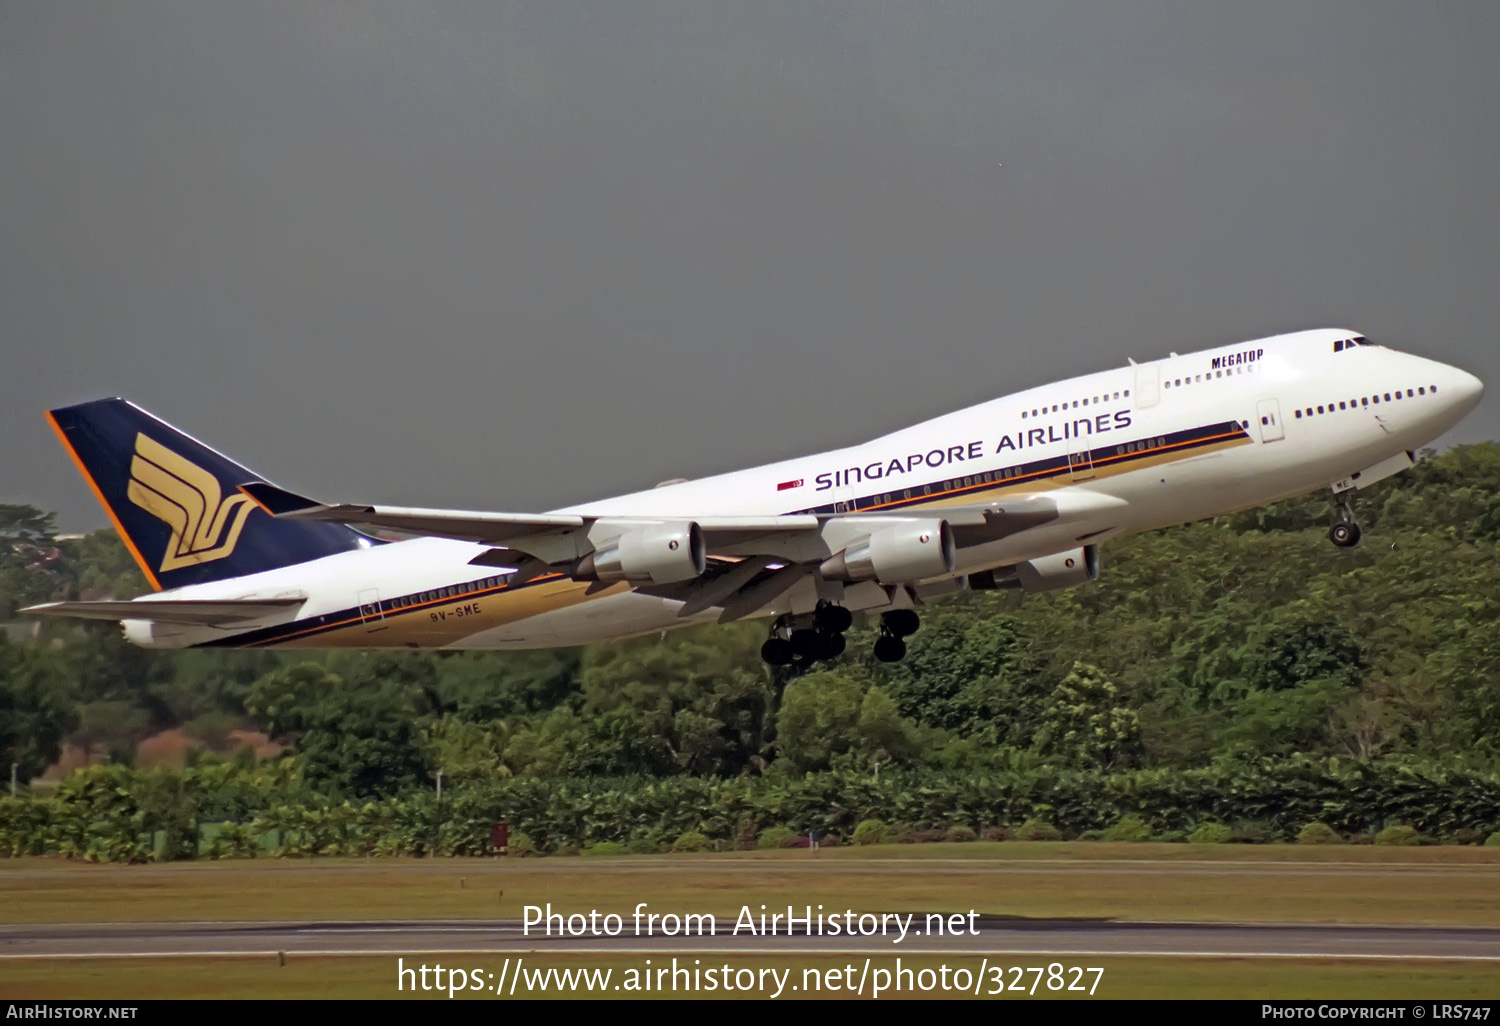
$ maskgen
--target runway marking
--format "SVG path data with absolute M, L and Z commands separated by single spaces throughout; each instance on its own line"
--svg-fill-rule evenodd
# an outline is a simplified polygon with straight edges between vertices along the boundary
M 1136 951 L 1077 949 L 993 948 L 953 949 L 829 948 L 816 947 L 680 948 L 611 946 L 607 947 L 565 947 L 544 949 L 490 948 L 316 949 L 309 950 L 289 949 L 254 951 L 191 951 L 34 954 L 0 954 L 0 961 L 183 958 L 270 958 L 279 955 L 317 957 L 387 957 L 425 955 L 512 955 L 516 954 L 663 955 L 712 955 L 728 957 L 797 955 L 804 956 L 939 955 L 943 956 L 1006 955 L 1045 957 L 1231 958 L 1352 960 L 1369 961 L 1451 961 L 1500 962 L 1500 955 L 1467 955 L 1304 952 L 1207 951 Z

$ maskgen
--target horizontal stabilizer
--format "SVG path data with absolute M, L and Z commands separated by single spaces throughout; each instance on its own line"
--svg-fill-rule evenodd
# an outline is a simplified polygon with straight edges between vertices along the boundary
M 322 508 L 322 504 L 314 500 L 264 482 L 251 482 L 238 485 L 239 491 L 248 496 L 265 511 L 273 516 L 280 516 Z
M 279 612 L 295 609 L 307 601 L 302 597 L 229 600 L 189 600 L 147 599 L 131 601 L 73 601 L 48 603 L 24 608 L 19 612 L 40 615 L 54 615 L 113 621 L 126 620 L 146 620 L 164 623 L 208 626 L 254 620 Z

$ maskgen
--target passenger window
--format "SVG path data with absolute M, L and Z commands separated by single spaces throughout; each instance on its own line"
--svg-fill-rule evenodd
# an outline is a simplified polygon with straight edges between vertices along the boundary
M 1387 393 L 1383 395 L 1386 402 L 1391 402 L 1391 394 Z
M 1295 419 L 1301 419 L 1303 415 L 1302 411 L 1299 409 L 1295 411 Z
M 1346 405 L 1344 401 L 1340 401 L 1339 405 L 1339 409 L 1342 410 L 1346 409 Z
M 1361 398 L 1361 406 L 1368 406 L 1369 402 L 1368 397 Z
M 1324 413 L 1324 407 L 1320 405 L 1317 407 L 1317 411 L 1320 415 Z
M 1418 387 L 1417 391 L 1419 395 L 1425 395 L 1426 391 L 1425 387 Z
M 1436 386 L 1429 386 L 1429 389 L 1432 394 L 1436 394 L 1438 390 Z
M 1408 388 L 1406 391 L 1406 397 L 1415 397 L 1412 389 Z

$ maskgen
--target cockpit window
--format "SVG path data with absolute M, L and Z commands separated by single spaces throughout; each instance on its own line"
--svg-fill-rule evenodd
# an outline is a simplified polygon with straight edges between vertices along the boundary
M 1363 336 L 1357 336 L 1350 339 L 1336 340 L 1333 344 L 1333 351 L 1336 353 L 1358 346 L 1367 346 L 1374 345 Z

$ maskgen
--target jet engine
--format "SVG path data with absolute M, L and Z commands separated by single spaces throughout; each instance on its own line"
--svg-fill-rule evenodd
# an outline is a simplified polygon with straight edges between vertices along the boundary
M 849 582 L 875 580 L 882 584 L 903 584 L 951 573 L 955 564 L 955 544 L 951 527 L 944 519 L 901 522 L 879 530 L 821 563 L 820 572 L 825 579 Z
M 1090 545 L 1024 562 L 1007 568 L 970 574 L 968 578 L 970 590 L 989 590 L 1009 588 L 1019 588 L 1026 592 L 1042 592 L 1073 587 L 1097 579 L 1099 570 L 1098 545 Z
M 706 568 L 706 547 L 701 528 L 694 521 L 649 525 L 624 533 L 583 558 L 573 575 L 577 578 L 611 582 L 625 582 L 645 584 L 666 584 L 688 580 L 700 576 Z

